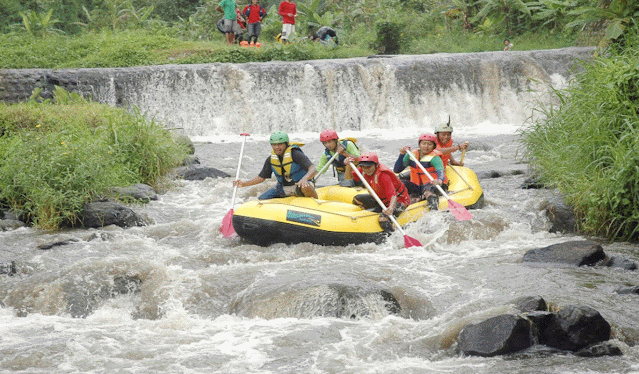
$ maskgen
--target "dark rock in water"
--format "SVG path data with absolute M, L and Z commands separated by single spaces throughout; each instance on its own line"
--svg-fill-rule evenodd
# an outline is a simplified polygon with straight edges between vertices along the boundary
M 585 306 L 574 306 L 570 305 L 563 308 L 556 314 L 556 318 L 543 331 L 539 331 L 539 343 L 560 349 L 573 351 L 578 350 L 593 344 L 606 341 L 610 339 L 611 328 L 608 322 L 603 318 L 599 312 L 592 308 Z
M 540 296 L 530 296 L 524 297 L 515 300 L 516 307 L 522 312 L 545 311 L 547 310 L 547 305 L 544 299 Z
M 519 188 L 524 189 L 542 189 L 547 188 L 544 184 L 537 179 L 537 177 L 530 177 L 526 179 L 525 179 Z
M 534 344 L 532 332 L 532 325 L 530 321 L 520 316 L 504 314 L 486 320 L 477 324 L 472 324 L 464 327 L 459 336 L 459 349 L 465 354 L 489 357 L 516 352 L 530 347 Z
M 154 189 L 150 186 L 146 184 L 138 184 L 127 187 L 116 187 L 112 189 L 116 194 L 119 199 L 127 201 L 127 199 L 139 201 L 146 203 L 150 202 L 152 200 L 158 200 L 157 194 Z
M 105 300 L 121 295 L 130 293 L 135 294 L 139 293 L 142 281 L 138 277 L 120 276 L 113 277 L 113 283 L 109 282 L 99 285 L 97 289 L 92 289 L 85 286 L 72 285 L 67 288 L 65 295 L 65 300 L 67 304 L 67 311 L 73 318 L 84 318 L 91 314 Z
M 623 354 L 620 348 L 614 344 L 607 342 L 597 344 L 587 347 L 575 352 L 575 355 L 582 357 L 591 357 L 614 356 L 619 356 Z
M 79 218 L 80 226 L 84 228 L 97 228 L 111 225 L 115 225 L 123 228 L 137 226 L 143 226 L 147 223 L 130 208 L 123 204 L 108 200 L 106 201 L 92 202 L 84 206 Z
M 571 241 L 528 251 L 524 256 L 522 262 L 532 262 L 559 263 L 578 266 L 593 265 L 605 259 L 605 254 L 602 247 L 597 243 L 590 241 Z
M 15 261 L 12 261 L 8 262 L 0 263 L 0 274 L 5 274 L 11 276 L 16 274 L 17 272 L 16 263 Z
M 37 248 L 43 250 L 48 250 L 55 247 L 59 246 L 63 246 L 72 243 L 77 242 L 80 240 L 73 238 L 69 238 L 69 239 L 53 241 L 48 243 L 38 245 Z
M 203 180 L 207 178 L 222 178 L 231 177 L 227 173 L 214 168 L 198 165 L 190 165 L 185 167 L 180 167 L 176 169 L 176 174 L 180 177 L 186 180 Z
M 193 155 L 184 159 L 181 166 L 186 166 L 200 164 L 200 162 L 199 157 Z
M 476 174 L 477 178 L 481 180 L 482 179 L 488 179 L 499 178 L 503 175 L 501 173 L 497 171 L 492 170 L 490 171 L 478 171 Z
M 533 325 L 533 330 L 534 336 L 538 343 L 540 343 L 540 337 L 556 319 L 556 314 L 548 311 L 533 311 L 524 313 L 523 316 L 531 321 Z
M 632 287 L 626 287 L 617 289 L 615 292 L 619 294 L 638 294 L 639 296 L 639 286 L 636 286 Z
M 542 210 L 545 210 L 545 213 L 551 224 L 549 232 L 566 233 L 573 233 L 577 231 L 577 226 L 573 209 L 564 202 L 563 198 L 558 196 L 542 204 Z
M 636 270 L 639 268 L 635 262 L 628 259 L 616 256 L 612 256 L 602 261 L 600 265 L 604 266 L 617 268 L 621 268 L 625 270 Z
M 6 231 L 13 230 L 17 229 L 21 227 L 25 227 L 26 225 L 25 223 L 19 220 L 11 219 L 0 219 L 0 231 Z

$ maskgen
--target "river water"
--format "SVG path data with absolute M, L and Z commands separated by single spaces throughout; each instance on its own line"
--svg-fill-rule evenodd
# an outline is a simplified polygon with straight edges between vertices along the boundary
M 405 249 L 401 234 L 395 233 L 385 243 L 330 247 L 306 244 L 259 247 L 219 235 L 222 218 L 229 211 L 232 193 L 231 178 L 176 182 L 154 202 L 134 208 L 154 221 L 149 226 L 124 229 L 116 227 L 48 233 L 26 228 L 0 233 L 0 262 L 16 261 L 17 276 L 0 275 L 0 372 L 15 373 L 620 373 L 639 372 L 638 328 L 639 303 L 636 295 L 621 295 L 614 292 L 619 287 L 637 284 L 637 273 L 614 268 L 583 268 L 522 264 L 522 257 L 529 249 L 585 238 L 550 233 L 540 205 L 554 193 L 549 190 L 520 189 L 528 166 L 518 161 L 517 126 L 456 127 L 454 140 L 472 142 L 464 163 L 480 175 L 487 207 L 472 211 L 473 221 L 458 222 L 446 211 L 431 213 L 405 229 L 425 246 Z M 572 304 L 594 307 L 613 325 L 614 343 L 622 349 L 624 356 L 591 358 L 551 352 L 539 346 L 518 354 L 494 358 L 466 357 L 456 352 L 456 338 L 462 326 L 514 310 L 512 300 L 537 294 L 556 307 Z M 402 144 L 414 145 L 419 129 L 403 128 L 390 130 L 343 131 L 339 135 L 358 137 L 361 149 L 377 151 L 383 163 L 392 165 Z M 238 135 L 194 138 L 201 163 L 235 174 L 241 141 Z M 257 174 L 269 151 L 265 133 L 248 139 L 240 177 L 249 179 Z M 316 163 L 322 149 L 315 133 L 293 133 L 292 140 L 306 142 L 305 151 Z M 603 246 L 607 254 L 616 254 L 639 262 L 637 246 L 621 243 Z M 400 304 L 400 313 L 390 313 L 368 289 L 390 291 Z M 341 316 L 335 313 L 336 293 L 341 288 L 358 295 Z M 253 198 L 269 186 L 264 184 L 239 190 L 237 204 Z M 48 250 L 37 249 L 39 244 L 68 239 L 77 240 Z M 330 184 L 334 179 L 328 174 L 319 183 Z M 497 171 L 503 176 L 488 179 L 489 171 Z

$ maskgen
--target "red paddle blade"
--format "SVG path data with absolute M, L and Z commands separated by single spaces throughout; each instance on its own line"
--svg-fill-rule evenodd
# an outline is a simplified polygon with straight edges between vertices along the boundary
M 405 247 L 408 248 L 417 246 L 421 247 L 422 245 L 418 240 L 407 235 L 404 235 L 404 237 Z
M 220 231 L 224 237 L 229 237 L 235 234 L 235 231 L 233 227 L 232 222 L 233 213 L 234 213 L 233 209 L 230 209 L 223 219 L 222 224 Z
M 456 219 L 460 221 L 471 220 L 472 216 L 464 206 L 454 201 L 449 199 L 448 202 L 448 207 L 450 211 Z

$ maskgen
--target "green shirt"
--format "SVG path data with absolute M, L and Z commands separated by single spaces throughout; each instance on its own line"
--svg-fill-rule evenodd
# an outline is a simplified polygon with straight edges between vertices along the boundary
M 351 141 L 349 141 L 351 140 L 347 141 L 347 145 L 345 151 L 356 158 L 360 156 L 360 152 L 356 145 Z M 328 159 L 325 151 L 321 156 L 317 166 L 317 170 L 319 171 L 320 170 L 325 166 L 328 161 Z M 328 152 L 331 154 L 331 158 L 335 153 L 336 152 L 330 151 Z M 328 170 L 328 166 L 326 169 L 322 174 Z
M 224 18 L 227 19 L 231 20 L 235 20 L 237 17 L 235 10 L 237 6 L 235 0 L 222 0 L 219 5 L 223 10 L 224 12 Z

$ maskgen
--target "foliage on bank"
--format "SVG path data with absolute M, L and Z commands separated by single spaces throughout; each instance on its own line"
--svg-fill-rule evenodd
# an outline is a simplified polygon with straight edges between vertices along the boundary
M 0 68 L 109 67 L 177 63 L 250 62 L 358 57 L 373 54 L 407 54 L 473 52 L 502 50 L 504 37 L 514 42 L 516 50 L 560 48 L 575 44 L 590 45 L 619 38 L 639 10 L 639 0 L 480 0 L 476 1 L 456 0 L 297 0 L 296 36 L 293 44 L 284 46 L 276 42 L 275 37 L 281 30 L 281 18 L 277 13 L 278 0 L 265 0 L 261 2 L 269 14 L 262 22 L 261 48 L 245 48 L 225 45 L 224 38 L 215 25 L 222 16 L 215 9 L 219 1 L 199 0 L 41 0 L 0 0 Z M 340 45 L 329 47 L 303 39 L 321 26 L 332 26 L 339 35 Z M 241 0 L 239 4 L 243 7 L 249 1 Z
M 188 154 L 184 147 L 175 142 L 169 132 L 156 122 L 146 120 L 141 114 L 86 101 L 76 94 L 70 94 L 62 89 L 56 89 L 54 102 L 30 102 L 12 105 L 0 103 L 0 205 L 21 212 L 26 220 L 45 230 L 55 230 L 66 222 L 75 222 L 82 206 L 98 197 L 109 195 L 112 187 L 144 183 L 155 186 L 168 171 L 182 162 Z
M 574 207 L 584 233 L 605 237 L 611 240 L 639 241 L 639 63 L 639 33 L 636 26 L 616 45 L 610 47 L 605 54 L 584 65 L 585 71 L 578 75 L 573 88 L 556 92 L 558 104 L 540 107 L 545 118 L 536 122 L 522 134 L 527 148 L 527 155 L 534 169 L 546 184 L 556 188 L 563 193 L 568 203 Z

